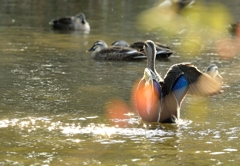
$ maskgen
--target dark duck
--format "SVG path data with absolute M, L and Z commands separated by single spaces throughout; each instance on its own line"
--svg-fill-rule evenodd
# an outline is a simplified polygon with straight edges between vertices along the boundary
M 62 18 L 57 19 L 53 20 L 49 23 L 55 31 L 56 30 L 73 30 L 86 31 L 90 31 L 90 26 L 86 19 L 85 15 L 82 13 L 80 13 L 75 16 L 62 17 Z
M 156 58 L 158 59 L 167 58 L 173 54 L 173 52 L 171 48 L 160 43 L 156 42 L 154 42 L 156 47 Z M 144 41 L 138 41 L 133 43 L 129 45 L 126 41 L 122 40 L 118 40 L 114 42 L 113 41 L 112 46 L 119 46 L 128 47 L 138 50 L 139 52 L 143 52 L 144 54 L 143 46 L 144 48 Z
M 108 47 L 108 45 L 102 40 L 98 40 L 100 41 L 96 41 L 93 45 L 88 51 L 88 52 L 92 52 L 92 58 L 98 60 L 102 60 L 121 61 L 132 61 L 136 60 L 147 59 L 147 58 L 144 53 L 139 52 L 135 49 L 127 47 L 119 46 L 112 46 Z
M 181 104 L 186 95 L 190 94 L 202 96 L 208 96 L 219 93 L 221 89 L 221 86 L 219 82 L 215 80 L 216 75 L 220 77 L 218 72 L 218 68 L 215 64 L 210 65 L 205 74 L 199 70 L 193 65 L 189 63 L 182 63 L 171 66 L 163 80 L 157 72 L 155 68 L 156 48 L 154 42 L 147 40 L 144 45 L 144 50 L 147 57 L 147 68 L 145 68 L 143 77 L 140 81 L 138 85 L 137 89 L 135 93 L 135 107 L 139 115 L 143 121 L 150 122 L 171 123 L 175 123 L 180 117 L 180 110 Z

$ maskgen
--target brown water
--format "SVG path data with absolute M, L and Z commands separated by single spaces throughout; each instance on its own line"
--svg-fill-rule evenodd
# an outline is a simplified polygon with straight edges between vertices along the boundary
M 157 61 L 156 68 L 163 75 L 172 64 L 188 61 L 198 66 L 200 70 L 205 70 L 209 63 L 216 63 L 223 78 L 223 83 L 225 88 L 223 93 L 206 99 L 187 96 L 181 108 L 181 121 L 176 124 L 143 124 L 138 118 L 134 111 L 124 115 L 119 126 L 115 125 L 119 119 L 111 119 L 106 112 L 106 104 L 111 102 L 115 99 L 120 99 L 131 107 L 131 93 L 133 85 L 137 79 L 141 78 L 147 61 L 133 62 L 114 62 L 96 61 L 91 58 L 90 54 L 85 52 L 97 40 L 101 39 L 109 43 L 122 38 L 130 42 L 149 39 L 155 40 L 176 47 L 180 44 L 178 39 L 162 39 L 166 37 L 150 33 L 139 31 L 136 25 L 136 16 L 142 11 L 152 6 L 155 0 L 141 2 L 137 0 L 127 1 L 94 0 L 84 1 L 19 1 L 15 0 L 7 1 L 2 0 L 0 10 L 0 100 L 0 165 L 116 165 L 120 166 L 133 165 L 238 165 L 240 161 L 239 131 L 240 111 L 239 103 L 240 89 L 239 83 L 240 79 L 239 69 L 240 59 L 238 54 L 231 58 L 221 58 L 211 48 L 207 48 L 205 52 L 200 52 L 194 56 L 186 56 L 190 52 L 175 52 L 168 61 Z M 90 34 L 83 34 L 79 32 L 53 32 L 48 24 L 51 19 L 66 15 L 73 15 L 84 11 L 91 26 Z M 238 20 L 240 3 L 232 0 L 227 6 L 232 8 L 233 17 Z

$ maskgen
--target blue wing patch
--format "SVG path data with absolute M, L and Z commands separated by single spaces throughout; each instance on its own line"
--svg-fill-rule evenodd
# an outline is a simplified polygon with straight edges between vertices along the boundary
M 189 84 L 185 76 L 183 75 L 179 77 L 173 86 L 172 90 L 178 102 L 180 102 L 185 94 L 186 94 L 186 91 Z

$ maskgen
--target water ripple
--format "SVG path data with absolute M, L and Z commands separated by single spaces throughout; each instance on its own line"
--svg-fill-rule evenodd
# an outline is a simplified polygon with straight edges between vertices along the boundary
M 89 125 L 85 126 L 81 126 L 81 124 L 72 122 L 70 123 L 68 122 L 54 121 L 50 118 L 43 117 L 39 118 L 31 117 L 26 117 L 28 118 L 16 119 L 18 118 L 12 119 L 6 119 L 0 120 L 0 128 L 16 127 L 22 129 L 20 130 L 25 130 L 28 132 L 36 131 L 37 130 L 42 129 L 46 130 L 50 132 L 54 130 L 56 131 L 58 130 L 63 134 L 68 135 L 85 134 L 98 135 L 105 136 L 109 137 L 113 135 L 132 136 L 145 136 L 148 138 L 153 138 L 157 136 L 170 136 L 174 135 L 174 132 L 170 131 L 165 131 L 157 128 L 157 129 L 138 128 L 134 127 L 128 128 L 123 128 L 112 126 L 108 126 L 104 124 L 98 124 L 90 123 Z M 96 118 L 98 117 L 89 117 L 85 119 L 89 119 Z

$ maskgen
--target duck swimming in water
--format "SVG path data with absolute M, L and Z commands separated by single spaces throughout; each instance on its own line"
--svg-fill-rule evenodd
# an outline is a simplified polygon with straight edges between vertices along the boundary
M 156 47 L 156 57 L 157 59 L 162 58 L 167 58 L 173 54 L 173 52 L 170 47 L 169 47 L 157 42 L 154 42 Z M 137 50 L 140 52 L 144 53 L 143 46 L 144 48 L 144 42 L 142 41 L 135 42 L 129 45 L 126 41 L 122 40 L 118 40 L 114 42 L 110 45 L 115 46 L 129 47 Z
M 147 58 L 144 53 L 139 52 L 135 49 L 130 48 L 128 47 L 116 46 L 112 46 L 108 47 L 108 45 L 103 40 L 99 40 L 94 43 L 92 47 L 87 51 L 92 52 L 93 52 L 92 55 L 93 59 L 100 60 L 106 60 L 125 61 L 131 61 L 136 60 L 147 59 Z
M 180 118 L 180 110 L 181 104 L 186 95 L 186 94 L 190 94 L 203 96 L 207 96 L 215 94 L 219 92 L 221 88 L 219 83 L 213 78 L 219 75 L 216 65 L 210 65 L 207 70 L 207 73 L 204 73 L 199 70 L 193 65 L 189 63 L 182 63 L 171 66 L 163 80 L 157 72 L 155 68 L 156 49 L 153 41 L 147 40 L 145 44 L 144 50 L 147 56 L 147 68 L 145 68 L 143 77 L 140 81 L 138 85 L 137 89 L 135 93 L 135 101 L 136 109 L 140 117 L 145 121 L 150 122 L 173 123 Z
M 86 19 L 85 15 L 82 13 L 80 13 L 75 16 L 65 17 L 53 20 L 49 23 L 52 27 L 53 29 L 58 30 L 75 30 L 86 31 L 90 31 L 90 26 Z

